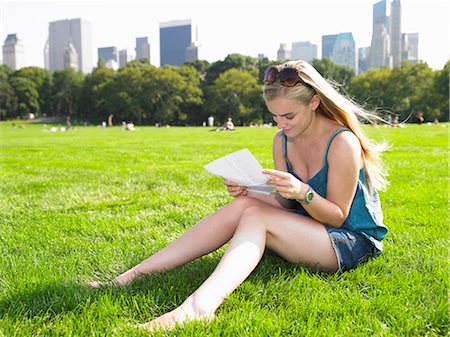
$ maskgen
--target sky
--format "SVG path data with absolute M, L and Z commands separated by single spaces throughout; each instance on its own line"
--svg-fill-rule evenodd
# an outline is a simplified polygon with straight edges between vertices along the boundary
M 91 23 L 93 44 L 93 65 L 97 63 L 97 48 L 115 46 L 119 49 L 127 49 L 129 54 L 134 54 L 135 37 L 148 36 L 151 47 L 151 63 L 159 67 L 159 24 L 166 21 L 192 19 L 193 39 L 196 40 L 195 27 L 197 27 L 197 42 L 199 46 L 199 58 L 211 62 L 222 60 L 231 52 L 255 57 L 260 53 L 276 61 L 276 53 L 281 43 L 287 43 L 290 48 L 291 42 L 306 41 L 318 45 L 319 58 L 321 54 L 321 35 L 337 34 L 343 32 L 352 32 L 356 43 L 356 48 L 370 46 L 372 31 L 372 6 L 377 0 L 221 0 L 186 1 L 164 0 L 108 0 L 71 0 L 48 1 L 32 0 L 25 1 L 0 0 L 0 37 L 2 45 L 8 33 L 16 33 L 24 46 L 25 50 L 25 65 L 44 67 L 43 49 L 48 36 L 49 22 L 66 19 L 83 18 Z M 435 69 L 442 69 L 446 62 L 450 57 L 450 0 L 401 0 L 402 8 L 402 19 L 401 30 L 405 33 L 419 33 L 419 58 Z

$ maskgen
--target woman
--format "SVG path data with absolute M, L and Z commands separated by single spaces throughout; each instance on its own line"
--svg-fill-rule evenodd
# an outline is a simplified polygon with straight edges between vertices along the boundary
M 234 200 L 213 214 L 198 223 L 171 244 L 131 269 L 115 278 L 114 282 L 121 285 L 127 284 L 139 275 L 156 273 L 177 267 L 215 250 L 230 241 L 228 248 L 215 270 L 204 283 L 177 308 L 141 326 L 147 328 L 170 328 L 185 321 L 211 318 L 224 299 L 244 281 L 258 264 L 266 247 L 291 263 L 300 263 L 313 269 L 332 273 L 341 272 L 354 268 L 360 263 L 380 254 L 382 250 L 382 240 L 388 231 L 382 222 L 382 215 L 377 190 L 385 188 L 386 181 L 378 150 L 363 134 L 357 117 L 369 118 L 368 114 L 340 94 L 307 62 L 297 61 L 269 67 L 265 73 L 263 93 L 266 104 L 280 130 L 275 136 L 273 142 L 273 154 L 275 170 L 263 170 L 269 177 L 268 183 L 275 185 L 275 193 L 268 195 L 255 194 L 231 181 L 224 182 Z M 89 287 L 100 287 L 100 282 L 90 282 Z

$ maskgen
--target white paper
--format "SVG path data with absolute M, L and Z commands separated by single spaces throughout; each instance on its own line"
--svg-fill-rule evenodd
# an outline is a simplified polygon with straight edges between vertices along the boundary
M 269 194 L 274 189 L 274 185 L 265 184 L 269 177 L 262 173 L 263 168 L 257 160 L 248 149 L 243 149 L 236 152 L 234 152 L 218 159 L 204 166 L 206 170 L 215 175 L 222 178 L 238 183 L 238 185 L 248 187 L 248 190 L 258 193 Z

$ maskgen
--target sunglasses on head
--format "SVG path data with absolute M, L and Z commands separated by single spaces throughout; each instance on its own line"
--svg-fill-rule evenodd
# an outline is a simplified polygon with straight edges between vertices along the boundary
M 294 87 L 296 84 L 301 83 L 305 85 L 310 86 L 302 80 L 299 75 L 299 71 L 295 68 L 284 68 L 280 72 L 276 66 L 269 66 L 265 71 L 263 83 L 266 85 L 273 84 L 278 78 L 281 84 L 286 87 Z

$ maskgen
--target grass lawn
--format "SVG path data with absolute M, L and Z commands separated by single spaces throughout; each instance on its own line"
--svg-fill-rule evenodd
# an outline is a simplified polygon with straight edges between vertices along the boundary
M 221 156 L 247 146 L 265 167 L 272 168 L 271 145 L 275 129 L 238 128 L 235 132 L 211 132 L 206 128 L 170 128 L 138 127 L 136 132 L 121 131 L 119 127 L 110 128 L 82 127 L 66 132 L 51 132 L 43 125 L 24 124 L 25 128 L 12 129 L 10 121 L 0 124 L 0 336 L 149 336 L 148 332 L 134 329 L 133 325 L 145 322 L 179 305 L 213 271 L 225 248 L 175 270 L 139 279 L 128 287 L 92 290 L 84 286 L 88 280 L 107 280 L 133 266 L 172 241 L 196 222 L 231 200 L 220 180 L 203 169 L 203 165 Z M 266 254 L 257 269 L 221 306 L 213 323 L 189 323 L 170 332 L 156 332 L 158 336 L 449 336 L 448 277 L 448 219 L 448 127 L 411 125 L 406 128 L 367 128 L 368 133 L 377 140 L 387 139 L 392 147 L 383 155 L 390 168 L 390 187 L 380 195 L 389 232 L 383 255 L 348 273 L 329 276 L 287 263 L 273 254 Z

